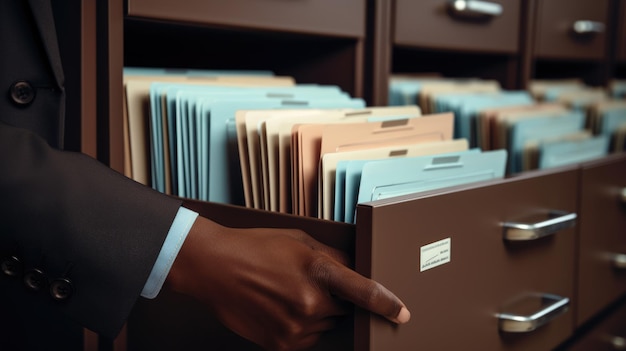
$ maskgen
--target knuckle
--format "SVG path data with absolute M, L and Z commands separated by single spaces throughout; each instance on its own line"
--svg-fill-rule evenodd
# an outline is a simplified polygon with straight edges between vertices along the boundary
M 330 280 L 332 273 L 332 266 L 329 260 L 326 256 L 322 255 L 317 255 L 311 262 L 309 268 L 312 277 L 316 279 L 321 282 L 327 282 Z

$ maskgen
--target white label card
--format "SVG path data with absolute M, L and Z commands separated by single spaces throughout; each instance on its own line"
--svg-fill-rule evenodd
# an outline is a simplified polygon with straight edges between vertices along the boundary
M 422 272 L 436 267 L 442 265 L 451 261 L 451 238 L 447 238 L 427 245 L 421 247 L 420 252 L 420 272 Z

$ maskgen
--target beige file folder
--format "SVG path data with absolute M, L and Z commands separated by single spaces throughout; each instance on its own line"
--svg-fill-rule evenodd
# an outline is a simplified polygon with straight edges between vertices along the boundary
M 398 116 L 420 116 L 420 109 L 416 106 L 403 106 L 401 107 L 373 107 L 362 109 L 328 110 L 322 114 L 314 116 L 314 118 L 293 116 L 281 116 L 269 119 L 264 122 L 266 132 L 268 176 L 267 190 L 270 202 L 270 209 L 286 213 L 290 213 L 292 208 L 291 199 L 291 150 L 291 130 L 294 124 L 315 123 L 346 123 L 366 121 L 372 118 Z
M 317 217 L 318 204 L 317 177 L 319 173 L 319 164 L 321 155 L 330 152 L 345 151 L 361 149 L 366 145 L 373 147 L 378 147 L 420 142 L 443 140 L 448 140 L 452 138 L 453 128 L 453 113 L 430 115 L 419 118 L 411 118 L 379 122 L 347 123 L 319 125 L 298 125 L 294 127 L 292 140 L 297 143 L 294 161 L 293 180 L 296 188 L 294 204 L 298 204 L 298 215 Z

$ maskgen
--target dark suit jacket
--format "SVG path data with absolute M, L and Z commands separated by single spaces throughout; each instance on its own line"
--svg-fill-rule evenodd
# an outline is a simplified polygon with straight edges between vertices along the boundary
M 27 349 L 65 350 L 80 346 L 80 338 L 73 338 L 84 327 L 111 338 L 117 335 L 144 285 L 179 206 L 180 202 L 130 180 L 87 156 L 77 153 L 62 151 L 64 102 L 63 74 L 51 8 L 47 0 L 1 0 L 0 8 L 0 86 L 4 90 L 0 102 L 0 277 L 0 350 Z

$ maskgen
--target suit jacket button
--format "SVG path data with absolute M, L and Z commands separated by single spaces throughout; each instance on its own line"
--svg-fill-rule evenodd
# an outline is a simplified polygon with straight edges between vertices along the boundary
M 72 283 L 69 279 L 65 278 L 60 278 L 62 279 L 57 279 L 52 282 L 50 286 L 50 293 L 53 298 L 58 301 L 62 301 L 68 299 L 73 294 L 74 290 Z
M 39 291 L 43 289 L 47 283 L 45 274 L 39 269 L 35 268 L 27 271 L 24 275 L 24 283 L 26 287 L 33 291 Z
M 3 259 L 0 265 L 1 270 L 6 276 L 13 277 L 17 276 L 21 274 L 22 265 L 19 259 L 15 256 L 10 256 Z
M 16 104 L 20 106 L 26 106 L 32 103 L 35 98 L 36 90 L 29 82 L 25 81 L 17 81 L 11 85 L 10 90 L 10 94 L 12 101 Z

